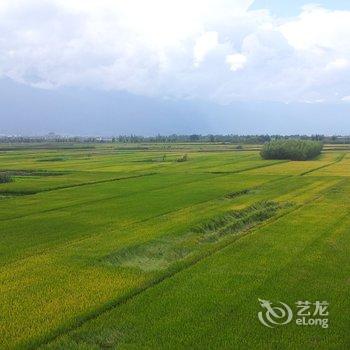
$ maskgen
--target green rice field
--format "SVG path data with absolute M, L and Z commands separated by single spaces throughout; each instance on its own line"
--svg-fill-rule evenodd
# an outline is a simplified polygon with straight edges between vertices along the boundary
M 208 144 L 136 145 L 98 144 L 64 146 L 57 144 L 39 146 L 30 145 L 0 145 L 0 172 L 8 174 L 13 181 L 0 184 L 0 349 L 7 349 L 340 349 L 350 349 L 350 149 L 327 146 L 318 159 L 306 161 L 262 160 L 257 146 L 248 146 L 238 149 L 233 145 Z M 328 301 L 328 328 L 317 325 L 299 325 L 295 322 L 297 301 Z M 258 299 L 289 305 L 293 312 L 293 320 L 270 328 L 259 322 L 258 313 L 264 311 Z M 179 161 L 186 154 L 187 160 Z

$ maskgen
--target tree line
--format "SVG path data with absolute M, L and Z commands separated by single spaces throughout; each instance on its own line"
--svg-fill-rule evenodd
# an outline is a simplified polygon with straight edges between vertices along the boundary
M 53 134 L 55 135 L 37 136 L 33 137 L 29 136 L 0 136 L 0 143 L 46 143 L 50 142 L 65 143 L 205 143 L 250 144 L 262 144 L 274 140 L 284 140 L 288 139 L 301 140 L 322 141 L 323 143 L 336 144 L 350 144 L 350 136 L 328 136 L 316 134 L 311 136 L 307 135 L 237 135 L 233 134 L 225 135 L 215 134 L 202 135 L 198 134 L 184 135 L 179 135 L 175 134 L 169 135 L 143 136 L 133 135 L 124 135 L 109 137 L 102 137 L 62 136 Z

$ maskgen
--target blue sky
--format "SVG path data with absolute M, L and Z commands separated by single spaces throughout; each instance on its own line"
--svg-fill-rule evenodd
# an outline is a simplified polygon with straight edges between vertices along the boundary
M 305 123 L 305 133 L 313 133 L 307 115 L 313 120 L 315 132 L 336 133 L 349 133 L 350 79 L 350 5 L 348 1 L 318 1 L 312 5 L 308 1 L 226 0 L 69 0 L 1 0 L 0 6 L 0 101 L 7 106 L 0 111 L 0 133 L 29 133 L 52 131 L 83 133 L 122 133 L 126 132 L 153 133 L 186 132 L 186 119 L 189 130 L 249 133 L 254 132 L 302 132 L 301 115 Z M 26 107 L 25 111 L 17 106 L 19 94 Z M 101 128 L 101 110 L 108 121 Z M 89 104 L 89 109 L 79 106 L 79 100 Z M 35 107 L 30 101 L 35 96 Z M 60 110 L 60 122 L 56 117 Z
M 319 4 L 319 5 L 328 9 L 339 10 L 349 10 L 350 5 L 348 0 L 316 0 L 312 1 L 298 0 L 292 0 L 288 1 L 284 0 L 255 0 L 249 9 L 268 9 L 276 15 L 279 16 L 295 16 L 299 14 L 301 9 L 305 4 L 312 3 Z

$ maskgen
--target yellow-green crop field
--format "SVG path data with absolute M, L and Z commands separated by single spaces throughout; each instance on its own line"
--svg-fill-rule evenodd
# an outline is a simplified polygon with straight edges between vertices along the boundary
M 9 147 L 0 144 L 0 172 L 8 174 L 14 181 L 0 184 L 0 349 L 277 349 L 349 349 L 350 340 L 350 150 L 327 147 L 319 158 L 311 161 L 281 161 L 260 159 L 257 147 L 245 147 L 241 150 L 229 145 L 189 144 L 159 145 L 124 145 L 108 144 L 63 146 L 58 144 L 37 147 L 31 144 Z M 327 301 L 327 328 L 316 324 L 298 325 L 295 320 L 297 301 Z M 294 318 L 284 324 L 271 323 L 269 328 L 260 322 L 258 313 L 264 311 L 258 299 L 290 305 Z M 185 153 L 188 160 L 179 161 Z

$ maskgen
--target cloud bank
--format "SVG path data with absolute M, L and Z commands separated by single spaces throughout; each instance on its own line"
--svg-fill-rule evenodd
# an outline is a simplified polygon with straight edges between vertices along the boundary
M 174 99 L 184 99 L 199 98 L 224 104 L 236 101 L 269 101 L 317 103 L 322 102 L 347 102 L 350 94 L 350 11 L 333 11 L 314 5 L 304 6 L 296 18 L 277 18 L 267 10 L 248 10 L 254 1 L 247 0 L 150 0 L 146 1 L 138 0 L 1 0 L 0 5 L 0 76 L 40 88 L 52 89 L 63 86 L 84 87 L 106 90 L 119 90 L 146 96 L 158 96 Z

